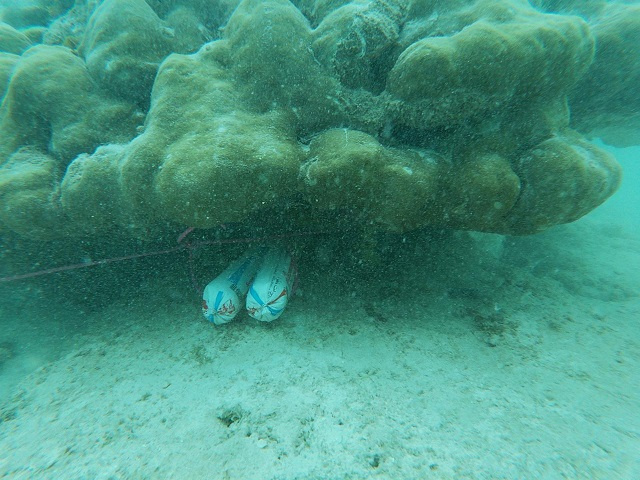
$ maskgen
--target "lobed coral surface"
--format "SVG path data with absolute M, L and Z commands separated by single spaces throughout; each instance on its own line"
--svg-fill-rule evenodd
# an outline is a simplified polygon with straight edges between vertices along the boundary
M 227 222 L 242 222 L 266 212 L 284 208 L 340 214 L 360 224 L 401 232 L 428 226 L 526 235 L 580 218 L 615 193 L 622 175 L 616 160 L 585 137 L 597 135 L 614 144 L 640 143 L 640 51 L 640 3 L 502 0 L 410 1 L 268 0 L 218 1 L 77 0 L 3 9 L 0 18 L 0 160 L 0 228 L 38 239 L 99 234 L 115 227 L 138 235 L 142 232 L 191 226 L 208 229 Z

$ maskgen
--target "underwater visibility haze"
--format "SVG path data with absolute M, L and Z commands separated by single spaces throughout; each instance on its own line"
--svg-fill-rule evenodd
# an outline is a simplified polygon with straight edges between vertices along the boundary
M 639 479 L 640 467 L 640 0 L 0 0 L 0 478 L 21 479 L 551 479 Z

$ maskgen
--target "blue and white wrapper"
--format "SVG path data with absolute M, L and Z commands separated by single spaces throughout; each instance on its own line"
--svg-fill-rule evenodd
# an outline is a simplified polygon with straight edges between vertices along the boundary
M 268 252 L 249 290 L 246 300 L 246 307 L 250 316 L 260 321 L 270 322 L 280 317 L 287 304 L 295 282 L 296 272 L 292 257 L 283 247 L 271 247 Z
M 244 255 L 232 263 L 228 268 L 205 287 L 203 294 L 203 314 L 207 320 L 217 325 L 225 324 L 233 320 L 240 310 L 245 296 L 263 260 L 267 249 L 263 247 L 259 247 L 250 250 Z

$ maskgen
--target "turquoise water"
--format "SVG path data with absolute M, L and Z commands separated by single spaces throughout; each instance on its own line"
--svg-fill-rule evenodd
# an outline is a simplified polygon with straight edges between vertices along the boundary
M 640 477 L 640 127 L 640 2 L 634 1 L 266 1 L 133 0 L 0 2 L 0 332 L 0 479 L 132 479 L 635 479 Z M 203 288 L 255 245 L 279 246 L 292 255 L 295 267 L 253 296 L 271 312 L 287 297 L 285 312 L 273 322 L 258 321 L 246 312 L 239 271 L 219 296 L 205 296 L 207 312 L 224 304 L 227 323 L 214 326 L 203 314 Z

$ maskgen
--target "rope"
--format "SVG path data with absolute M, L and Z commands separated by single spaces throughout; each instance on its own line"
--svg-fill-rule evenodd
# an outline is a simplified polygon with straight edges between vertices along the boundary
M 0 277 L 0 283 L 6 283 L 66 271 L 80 269 L 141 258 L 171 254 L 183 250 L 187 250 L 189 254 L 189 262 L 190 274 L 192 282 L 197 291 L 201 293 L 202 291 L 196 279 L 193 267 L 193 259 L 192 250 L 209 245 L 214 245 L 248 243 L 264 242 L 264 241 L 323 234 L 327 232 L 299 232 L 261 237 L 247 238 L 222 239 L 196 242 L 192 243 L 188 241 L 182 243 L 185 238 L 194 230 L 191 226 L 178 237 L 178 245 L 172 248 L 117 257 L 113 257 L 99 260 L 68 265 L 50 268 L 33 272 L 15 275 Z

